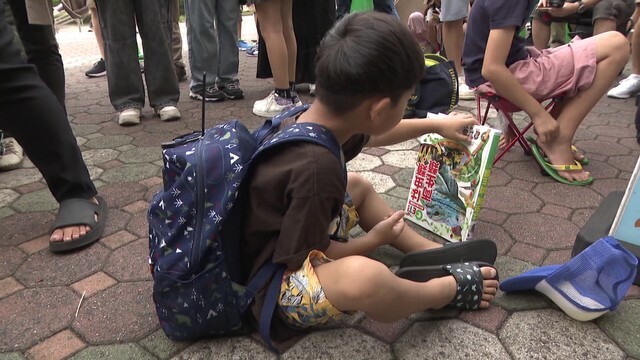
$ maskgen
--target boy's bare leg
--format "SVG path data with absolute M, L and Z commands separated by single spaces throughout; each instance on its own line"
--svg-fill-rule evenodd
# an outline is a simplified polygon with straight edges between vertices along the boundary
M 627 39 L 621 34 L 617 32 L 608 32 L 592 37 L 596 42 L 596 54 L 597 68 L 594 80 L 589 88 L 579 92 L 574 98 L 566 99 L 562 111 L 557 118 L 559 129 L 558 137 L 552 142 L 539 144 L 552 164 L 573 164 L 574 158 L 570 148 L 577 128 L 582 121 L 609 88 L 629 59 L 629 48 Z M 568 171 L 558 171 L 559 175 L 571 181 L 576 180 L 586 180 L 589 176 L 588 172 Z
M 316 273 L 328 300 L 338 309 L 342 311 L 362 311 L 373 320 L 381 322 L 391 322 L 399 320 L 418 312 L 430 309 L 439 309 L 450 303 L 455 298 L 457 283 L 452 275 L 434 279 L 424 283 L 416 282 L 398 278 L 383 263 L 361 256 L 350 256 L 314 267 Z M 483 286 L 484 292 L 480 308 L 487 308 L 497 290 L 498 282 L 494 280 L 484 280 Z M 484 278 L 489 279 L 495 277 L 495 269 L 484 266 L 481 270 Z
M 375 190 L 370 182 L 359 174 L 349 172 L 348 176 L 347 191 L 353 201 L 355 207 L 360 217 L 360 225 L 364 231 L 368 232 L 377 224 L 398 209 L 393 210 Z M 405 226 L 403 231 L 391 245 L 401 251 L 407 253 L 434 248 L 441 247 L 442 245 L 427 239 L 423 237 L 408 226 Z
M 463 19 L 459 19 L 459 20 L 443 22 L 442 25 L 444 47 L 448 59 L 453 61 L 457 72 L 460 76 L 465 73 L 462 70 L 461 61 L 464 38 Z

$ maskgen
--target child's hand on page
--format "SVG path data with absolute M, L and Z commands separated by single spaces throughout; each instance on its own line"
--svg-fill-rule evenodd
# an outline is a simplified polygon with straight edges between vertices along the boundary
M 405 224 L 403 219 L 404 211 L 399 211 L 390 214 L 384 219 L 377 224 L 369 231 L 369 235 L 373 236 L 379 243 L 384 244 L 390 244 L 394 242 L 402 232 L 404 230 Z
M 467 127 L 479 124 L 473 115 L 466 113 L 457 113 L 453 112 L 447 116 L 440 119 L 437 133 L 446 138 L 463 142 L 469 142 L 469 136 L 464 134 L 463 135 L 463 130 Z

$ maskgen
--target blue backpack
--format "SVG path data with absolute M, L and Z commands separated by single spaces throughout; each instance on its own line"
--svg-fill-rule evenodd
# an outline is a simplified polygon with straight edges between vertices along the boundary
M 250 305 L 257 292 L 270 282 L 260 319 L 260 332 L 264 340 L 271 346 L 269 330 L 279 292 L 284 266 L 267 262 L 250 282 L 243 278 L 240 246 L 242 235 L 243 200 L 236 202 L 243 180 L 250 170 L 252 162 L 263 152 L 285 143 L 296 141 L 312 142 L 326 147 L 341 161 L 341 148 L 332 133 L 320 125 L 307 123 L 290 125 L 278 132 L 281 121 L 303 113 L 308 106 L 294 108 L 266 121 L 260 129 L 252 133 L 238 120 L 231 121 L 206 130 L 183 136 L 163 145 L 163 189 L 155 195 L 148 210 L 150 263 L 154 281 L 153 296 L 161 326 L 168 337 L 175 340 L 191 340 L 209 336 L 234 334 L 248 331 L 247 316 Z

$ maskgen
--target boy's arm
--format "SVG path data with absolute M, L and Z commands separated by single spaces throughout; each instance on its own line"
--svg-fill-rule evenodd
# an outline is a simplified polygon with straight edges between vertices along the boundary
M 503 28 L 493 29 L 490 32 L 486 47 L 482 71 L 482 76 L 501 94 L 509 94 L 503 96 L 508 100 L 528 114 L 532 120 L 540 141 L 545 142 L 551 141 L 558 134 L 558 129 L 557 122 L 553 118 L 544 108 L 540 103 L 525 91 L 505 65 L 508 56 L 515 31 L 515 27 L 512 26 Z
M 443 136 L 452 139 L 462 141 L 466 141 L 467 137 L 459 133 L 464 127 L 476 124 L 478 123 L 473 116 L 468 114 L 452 114 L 445 117 L 435 118 L 402 119 L 395 127 L 383 134 L 379 135 L 372 135 L 366 145 L 368 147 L 387 146 L 392 145 L 412 139 L 414 139 L 427 133 L 438 133 Z
M 325 253 L 329 258 L 336 259 L 354 255 L 365 255 L 371 252 L 380 246 L 387 244 L 393 244 L 404 229 L 405 225 L 403 218 L 404 216 L 404 211 L 397 211 L 375 225 L 371 230 L 361 237 L 351 239 L 347 242 L 343 242 L 331 241 L 329 247 Z

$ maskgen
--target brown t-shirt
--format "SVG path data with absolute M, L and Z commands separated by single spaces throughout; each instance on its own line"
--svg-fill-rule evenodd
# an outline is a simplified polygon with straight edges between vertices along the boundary
M 250 269 L 249 278 L 253 277 L 257 271 L 270 257 L 274 263 L 285 264 L 288 269 L 295 270 L 300 268 L 311 250 L 326 251 L 330 243 L 327 231 L 330 223 L 338 214 L 343 203 L 346 185 L 341 162 L 325 147 L 313 143 L 302 142 L 286 144 L 262 154 L 258 161 L 252 167 L 252 173 L 248 180 L 248 193 L 242 246 L 245 263 L 245 267 Z M 355 136 L 342 146 L 347 160 L 358 155 L 367 140 L 366 136 Z M 276 314 L 272 321 L 272 337 L 277 340 L 282 340 L 295 334 Z M 258 320 L 266 291 L 262 291 L 258 294 L 252 307 L 253 316 Z

